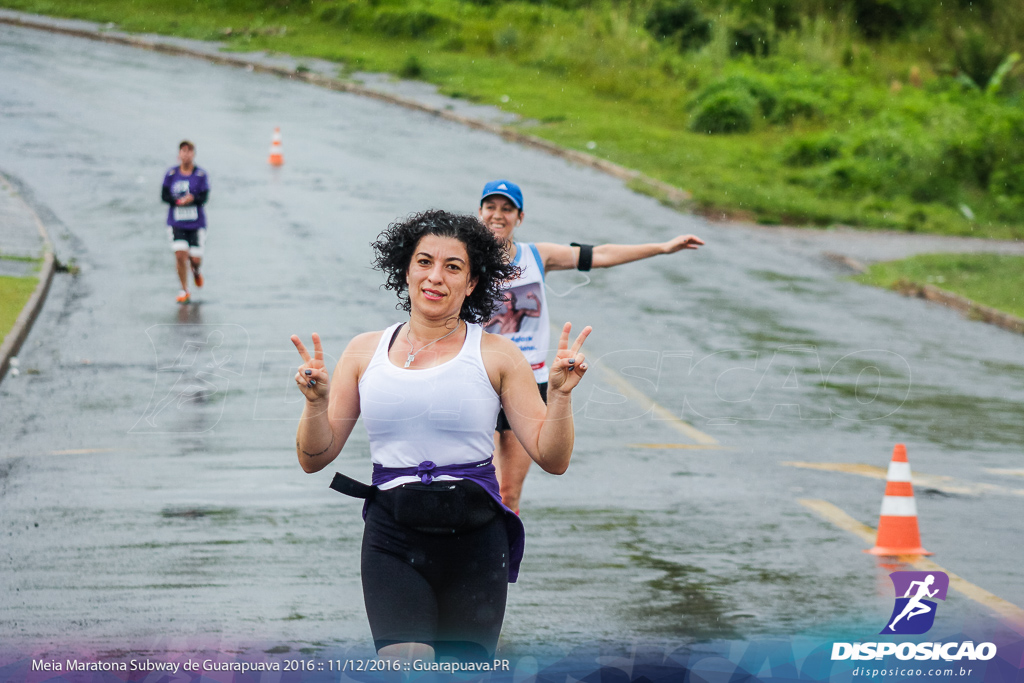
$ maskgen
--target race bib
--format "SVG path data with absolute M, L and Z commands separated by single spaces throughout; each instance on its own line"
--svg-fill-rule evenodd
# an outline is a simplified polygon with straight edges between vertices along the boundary
M 193 221 L 198 219 L 198 207 L 191 205 L 185 206 L 175 206 L 173 209 L 173 219 L 176 221 Z

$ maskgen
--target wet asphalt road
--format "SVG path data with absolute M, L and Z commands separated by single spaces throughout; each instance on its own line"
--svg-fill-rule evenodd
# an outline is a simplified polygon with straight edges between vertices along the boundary
M 519 238 L 542 241 L 641 242 L 692 232 L 707 240 L 707 248 L 602 272 L 552 274 L 548 286 L 553 318 L 596 328 L 587 345 L 595 366 L 576 396 L 578 448 L 566 476 L 530 475 L 522 506 L 529 537 L 522 577 L 511 591 L 502 644 L 507 652 L 530 653 L 595 641 L 683 643 L 701 639 L 878 632 L 892 605 L 892 585 L 859 539 L 810 514 L 796 499 L 823 498 L 866 524 L 876 525 L 884 483 L 854 474 L 789 467 L 782 462 L 887 464 L 894 442 L 906 442 L 914 471 L 946 478 L 969 492 L 916 491 L 924 544 L 941 566 L 1023 607 L 1021 457 L 1024 436 L 1024 339 L 922 302 L 859 286 L 784 236 L 706 223 L 631 193 L 613 179 L 429 116 L 268 76 L 115 46 L 0 26 L 0 163 L 47 223 L 62 261 L 76 260 L 80 274 L 59 276 L 21 355 L 22 375 L 0 383 L 0 638 L 9 647 L 38 651 L 56 648 L 370 648 L 358 577 L 359 503 L 327 490 L 333 469 L 369 478 L 366 433 L 358 428 L 335 467 L 305 476 L 294 461 L 293 434 L 301 406 L 290 376 L 299 360 L 287 336 L 320 332 L 329 355 L 339 353 L 351 335 L 401 319 L 370 263 L 369 242 L 393 219 L 430 206 L 472 212 L 485 180 L 506 176 L 524 185 L 528 216 Z M 205 289 L 188 308 L 173 303 L 177 286 L 159 198 L 160 179 L 186 136 L 197 143 L 197 161 L 211 176 Z M 953 592 L 937 621 L 945 631 L 996 627 L 985 609 Z M 610 370 L 723 448 L 687 448 L 702 440 L 619 390 L 605 371 Z M 280 125 L 287 165 L 273 170 L 265 164 L 270 132 Z

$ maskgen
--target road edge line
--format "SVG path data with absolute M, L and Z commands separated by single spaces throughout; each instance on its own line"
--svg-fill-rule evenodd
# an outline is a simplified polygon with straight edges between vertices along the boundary
M 618 373 L 602 364 L 600 366 L 606 378 L 628 397 L 639 403 L 649 403 L 657 419 L 667 422 L 672 426 L 699 444 L 706 446 L 718 446 L 719 442 L 713 437 L 697 429 L 676 415 L 636 388 Z

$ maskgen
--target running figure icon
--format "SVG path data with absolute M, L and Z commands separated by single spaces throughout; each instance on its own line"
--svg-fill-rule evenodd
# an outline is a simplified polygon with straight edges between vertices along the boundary
M 929 587 L 935 582 L 935 575 L 930 574 L 922 581 L 912 581 L 903 597 L 909 599 L 904 608 L 900 613 L 888 626 L 888 630 L 895 632 L 895 626 L 897 622 L 904 617 L 909 621 L 912 617 L 927 613 L 932 611 L 932 607 L 922 602 L 923 598 L 927 597 L 929 598 L 934 597 L 939 591 L 938 587 L 934 591 L 929 591 Z M 916 592 L 912 597 L 911 594 L 915 589 L 916 585 Z

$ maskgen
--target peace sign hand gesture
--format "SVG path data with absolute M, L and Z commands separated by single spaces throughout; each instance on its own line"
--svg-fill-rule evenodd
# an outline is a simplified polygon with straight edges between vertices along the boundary
M 584 354 L 579 351 L 592 330 L 591 326 L 586 326 L 569 349 L 568 341 L 572 326 L 570 322 L 565 322 L 559 339 L 558 348 L 549 377 L 549 390 L 569 393 L 574 389 L 588 368 Z
M 329 378 L 323 359 L 323 351 L 319 334 L 313 333 L 312 337 L 314 348 L 314 356 L 311 358 L 306 348 L 297 335 L 292 335 L 291 340 L 298 351 L 304 362 L 298 369 L 295 380 L 300 390 L 308 401 L 315 402 L 329 397 Z

